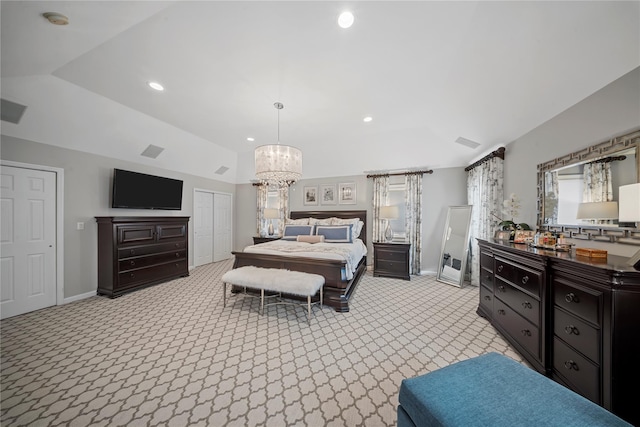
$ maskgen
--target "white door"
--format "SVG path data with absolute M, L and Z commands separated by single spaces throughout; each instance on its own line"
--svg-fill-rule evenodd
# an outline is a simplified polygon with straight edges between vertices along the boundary
M 213 201 L 214 209 L 214 262 L 220 261 L 231 257 L 232 243 L 232 207 L 231 194 L 213 193 L 214 203 Z
M 195 267 L 213 262 L 213 228 L 214 224 L 213 215 L 213 193 L 205 192 L 196 190 L 194 194 L 194 249 L 195 251 L 194 258 Z
M 5 318 L 51 306 L 56 305 L 56 176 L 54 172 L 7 166 L 1 167 L 0 237 L 0 318 Z

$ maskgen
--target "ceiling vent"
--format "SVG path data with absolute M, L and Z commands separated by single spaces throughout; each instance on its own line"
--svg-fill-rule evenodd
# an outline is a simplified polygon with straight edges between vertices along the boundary
M 157 146 L 153 145 L 149 145 L 140 155 L 154 159 L 156 159 L 164 150 L 164 148 Z
M 222 175 L 229 170 L 229 168 L 225 166 L 222 166 L 216 170 L 215 173 L 215 174 Z
M 481 144 L 471 140 L 461 137 L 459 137 L 455 142 L 468 147 L 474 149 L 480 146 Z
M 18 124 L 21 119 L 23 114 L 27 107 L 23 105 L 12 102 L 4 99 L 0 99 L 1 103 L 0 104 L 1 120 L 4 121 L 16 124 Z

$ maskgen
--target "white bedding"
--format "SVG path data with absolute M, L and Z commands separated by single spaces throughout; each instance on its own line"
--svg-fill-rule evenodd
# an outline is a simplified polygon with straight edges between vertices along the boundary
M 305 257 L 346 261 L 345 275 L 347 280 L 351 279 L 362 257 L 366 255 L 367 251 L 366 245 L 360 239 L 356 239 L 353 243 L 311 243 L 292 241 L 278 240 L 245 247 L 244 252 L 268 254 L 296 257 Z

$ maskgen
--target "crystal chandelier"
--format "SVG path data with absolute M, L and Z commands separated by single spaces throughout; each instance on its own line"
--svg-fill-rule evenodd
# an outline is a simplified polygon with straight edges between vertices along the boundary
M 255 150 L 255 167 L 256 177 L 267 184 L 288 185 L 300 179 L 302 172 L 302 152 L 297 148 L 290 146 L 280 144 L 280 135 L 279 116 L 280 110 L 284 108 L 283 103 L 277 102 L 273 105 L 278 111 L 278 143 L 274 144 L 258 146 Z

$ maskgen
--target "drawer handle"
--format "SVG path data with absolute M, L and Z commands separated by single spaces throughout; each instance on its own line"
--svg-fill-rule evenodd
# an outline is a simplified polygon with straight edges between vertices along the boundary
M 499 285 L 501 286 L 498 286 L 498 290 L 502 292 L 506 292 L 506 290 L 504 286 L 503 285 Z
M 532 304 L 530 302 L 526 301 L 522 303 L 523 308 L 526 309 L 532 309 Z
M 131 255 L 134 255 L 135 254 L 135 250 L 133 249 L 131 249 L 130 252 Z
M 580 335 L 578 328 L 572 325 L 569 325 L 564 328 L 566 333 L 570 335 L 572 334 L 576 335 Z
M 175 247 L 179 247 L 181 245 L 179 243 L 175 243 Z
M 496 312 L 500 315 L 506 315 L 506 314 L 505 310 L 501 309 L 500 309 Z
M 133 266 L 135 266 L 135 261 L 130 261 L 130 265 Z
M 568 293 L 570 294 L 565 295 L 565 301 L 569 303 L 573 302 L 578 303 L 579 303 L 579 299 L 578 296 L 573 293 Z
M 522 284 L 526 284 L 529 280 L 529 276 L 524 276 L 522 279 Z
M 579 371 L 579 367 L 578 367 L 577 363 L 572 360 L 569 360 L 564 362 L 564 365 L 566 369 L 571 370 Z
M 530 330 L 528 330 L 524 329 L 526 330 L 521 330 L 522 335 L 525 336 L 530 336 L 532 335 Z
M 179 255 L 181 254 L 177 253 L 175 254 L 176 258 L 179 258 L 181 256 Z
M 132 272 L 130 275 L 131 278 L 134 278 L 135 276 L 134 272 L 133 274 Z
M 485 295 L 484 298 L 484 299 L 488 301 L 492 298 L 488 295 Z
M 499 271 L 497 272 L 502 272 L 502 271 L 504 267 L 503 265 L 499 265 L 497 269 Z
M 486 280 L 487 282 L 491 282 L 492 280 L 492 275 L 488 274 L 486 276 Z

